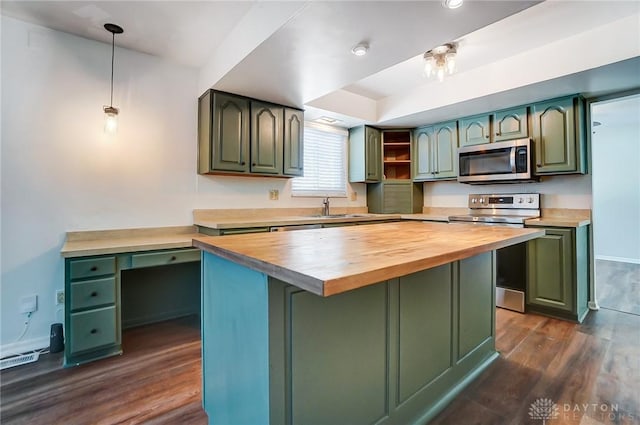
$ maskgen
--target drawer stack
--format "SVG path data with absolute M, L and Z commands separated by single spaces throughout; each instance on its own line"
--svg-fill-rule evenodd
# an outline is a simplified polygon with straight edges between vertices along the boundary
M 101 256 L 99 257 L 85 257 L 81 259 L 68 259 L 65 271 L 66 313 L 67 319 L 65 353 L 65 365 L 79 364 L 89 359 L 93 359 L 121 352 L 120 343 L 120 329 L 118 309 L 118 294 L 116 256 Z

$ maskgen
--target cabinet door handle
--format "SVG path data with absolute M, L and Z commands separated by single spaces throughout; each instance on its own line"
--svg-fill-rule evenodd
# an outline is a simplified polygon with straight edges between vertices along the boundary
M 98 270 L 98 267 L 96 266 L 92 266 L 90 269 L 90 271 L 94 272 Z
M 95 291 L 93 292 L 92 292 L 90 296 L 93 297 L 97 297 L 98 293 Z
M 99 331 L 98 330 L 94 328 L 94 330 L 93 328 L 90 332 L 91 334 L 95 334 Z

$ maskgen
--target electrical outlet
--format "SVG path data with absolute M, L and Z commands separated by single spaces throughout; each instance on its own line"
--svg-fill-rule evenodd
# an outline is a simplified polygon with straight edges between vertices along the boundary
M 64 290 L 56 290 L 55 297 L 55 303 L 56 305 L 60 305 L 65 303 L 65 295 Z
M 277 189 L 273 189 L 269 190 L 269 199 L 272 200 L 278 200 L 279 196 L 279 190 Z
M 21 298 L 20 309 L 21 313 L 31 313 L 36 311 L 37 309 L 37 295 L 32 295 L 30 296 L 26 296 Z

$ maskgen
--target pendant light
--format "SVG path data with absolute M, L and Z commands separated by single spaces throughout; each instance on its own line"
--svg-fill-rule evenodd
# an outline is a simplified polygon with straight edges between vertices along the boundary
M 111 67 L 111 78 L 110 101 L 109 106 L 104 106 L 103 109 L 105 114 L 104 131 L 108 134 L 114 134 L 117 130 L 117 118 L 119 110 L 113 106 L 113 84 L 114 62 L 115 34 L 119 34 L 123 33 L 123 28 L 115 24 L 107 23 L 103 26 L 106 30 L 112 33 L 112 44 Z

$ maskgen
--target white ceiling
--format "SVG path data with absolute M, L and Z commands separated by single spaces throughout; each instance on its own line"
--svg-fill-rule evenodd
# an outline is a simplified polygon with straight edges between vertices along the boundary
M 605 0 L 585 1 L 467 0 L 461 8 L 454 10 L 443 9 L 440 1 L 293 1 L 55 1 L 1 0 L 1 14 L 110 44 L 111 36 L 102 26 L 108 21 L 122 26 L 126 32 L 115 37 L 117 46 L 162 57 L 180 64 L 200 68 L 200 85 L 307 109 L 307 119 L 325 115 L 340 118 L 344 127 L 371 121 L 386 126 L 410 126 L 527 102 L 546 97 L 579 92 L 601 93 L 640 87 L 640 57 L 613 64 L 595 64 L 588 70 L 459 102 L 445 101 L 446 95 L 436 82 L 425 80 L 421 73 L 421 54 L 439 44 L 455 40 L 459 42 L 458 77 L 480 68 L 630 16 L 636 16 L 636 26 L 640 20 L 640 0 L 615 1 Z M 368 119 L 346 110 L 339 102 L 359 103 L 374 114 L 385 102 L 417 93 L 435 93 L 444 99 L 437 105 L 410 110 L 383 120 Z M 354 57 L 349 50 L 362 40 L 370 45 L 369 55 Z M 567 61 L 574 55 L 592 55 L 589 50 L 563 53 Z M 640 32 L 635 32 L 636 40 L 619 40 L 624 44 L 640 45 Z M 224 72 L 206 73 L 212 66 Z M 337 94 L 333 102 L 318 102 Z M 539 67 L 554 66 L 553 62 L 542 62 Z

